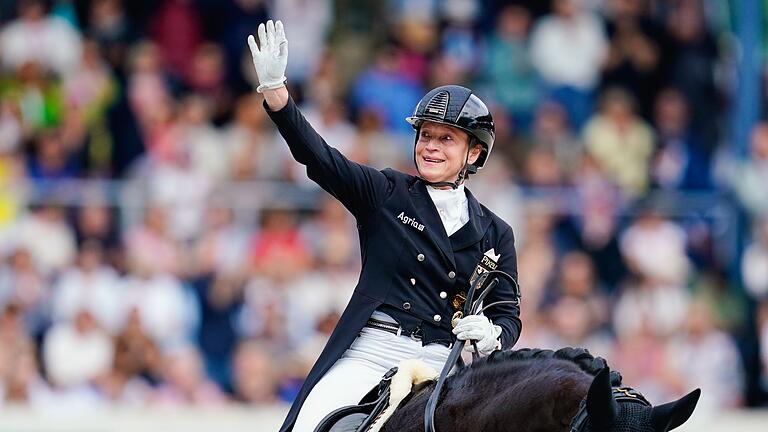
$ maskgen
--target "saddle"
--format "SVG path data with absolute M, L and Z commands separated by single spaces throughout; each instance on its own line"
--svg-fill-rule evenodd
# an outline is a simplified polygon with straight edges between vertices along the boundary
M 378 432 L 389 419 L 398 407 L 407 402 L 413 394 L 414 385 L 422 385 L 436 378 L 437 372 L 421 360 L 415 359 L 400 361 L 398 366 L 391 369 L 384 375 L 379 384 L 366 394 L 359 404 L 340 408 L 327 415 L 316 428 L 314 432 Z
M 390 386 L 392 378 L 398 371 L 398 367 L 393 367 L 387 372 L 383 376 L 379 384 L 368 392 L 361 400 L 359 404 L 342 407 L 335 410 L 328 414 L 320 423 L 316 428 L 314 432 L 362 432 L 367 431 L 382 412 L 389 406 L 390 392 Z

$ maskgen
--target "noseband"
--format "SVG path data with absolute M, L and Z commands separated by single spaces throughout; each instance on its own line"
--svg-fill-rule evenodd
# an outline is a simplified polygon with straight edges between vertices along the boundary
M 617 403 L 636 403 L 648 407 L 652 406 L 645 398 L 642 394 L 630 387 L 612 387 L 612 396 Z M 589 430 L 588 427 L 589 422 L 588 413 L 586 406 L 586 395 L 580 403 L 579 410 L 572 420 L 570 428 L 570 432 L 585 432 Z
M 512 304 L 519 305 L 521 296 L 519 286 L 516 280 L 507 273 L 500 270 L 492 270 L 484 272 L 472 281 L 467 295 L 462 314 L 457 313 L 454 317 L 459 318 L 473 314 L 478 314 L 493 306 L 504 304 Z M 465 341 L 457 340 L 452 349 L 442 369 L 434 389 L 426 405 L 424 422 L 425 421 L 425 432 L 435 432 L 434 415 L 442 388 L 448 374 L 456 364 L 464 365 L 460 355 Z M 510 282 L 514 290 L 515 300 L 506 300 L 494 302 L 480 309 L 483 300 L 499 283 L 501 278 Z M 475 341 L 471 341 L 474 348 L 473 361 L 480 356 Z M 473 301 L 476 290 L 484 288 L 477 299 Z

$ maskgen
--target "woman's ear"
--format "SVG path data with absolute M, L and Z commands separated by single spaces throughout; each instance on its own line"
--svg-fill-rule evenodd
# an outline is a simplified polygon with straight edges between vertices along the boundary
M 476 162 L 480 155 L 482 151 L 483 147 L 479 144 L 475 144 L 469 152 L 468 158 L 468 162 L 469 164 L 473 164 Z

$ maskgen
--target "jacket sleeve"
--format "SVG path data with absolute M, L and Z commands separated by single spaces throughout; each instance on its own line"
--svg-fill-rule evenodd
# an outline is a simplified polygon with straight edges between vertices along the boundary
M 485 314 L 494 324 L 499 325 L 502 329 L 501 339 L 502 349 L 510 349 L 519 339 L 522 327 L 519 304 L 504 304 L 488 308 Z M 500 238 L 495 248 L 497 254 L 500 254 L 498 269 L 507 273 L 516 281 L 518 281 L 517 262 L 512 229 L 508 228 Z M 487 305 L 497 301 L 516 299 L 515 290 L 512 284 L 505 280 L 500 280 L 500 282 L 484 300 L 482 304 Z
M 337 150 L 327 144 L 324 140 L 312 127 L 301 113 L 292 98 L 289 98 L 287 105 L 278 111 L 271 111 L 265 102 L 264 107 L 288 145 L 290 151 L 296 161 L 306 166 L 308 177 L 337 199 L 358 219 L 368 214 L 382 203 L 391 192 L 393 188 L 392 182 L 381 172 L 371 167 L 352 162 Z

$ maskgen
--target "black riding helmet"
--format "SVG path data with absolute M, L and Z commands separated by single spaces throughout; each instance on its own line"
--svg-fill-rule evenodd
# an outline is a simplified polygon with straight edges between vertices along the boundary
M 481 144 L 483 150 L 474 164 L 465 164 L 464 168 L 460 173 L 455 183 L 439 182 L 457 188 L 466 174 L 472 174 L 483 167 L 493 147 L 495 136 L 494 123 L 490 112 L 486 105 L 469 89 L 458 85 L 444 85 L 436 88 L 427 93 L 416 106 L 412 116 L 405 118 L 416 130 L 416 142 L 418 140 L 419 129 L 424 121 L 430 121 L 456 127 L 468 133 L 470 137 L 470 148 L 476 143 Z M 414 146 L 414 164 L 415 160 L 415 144 Z

